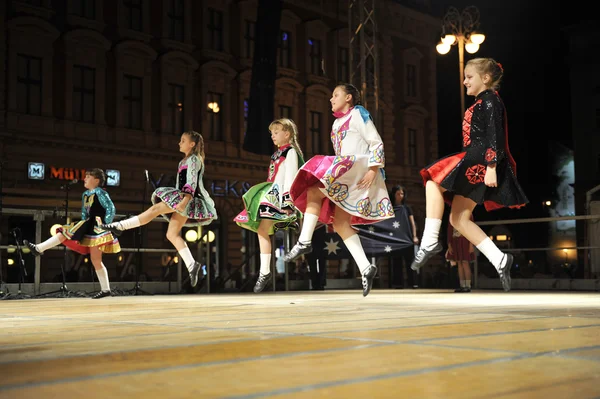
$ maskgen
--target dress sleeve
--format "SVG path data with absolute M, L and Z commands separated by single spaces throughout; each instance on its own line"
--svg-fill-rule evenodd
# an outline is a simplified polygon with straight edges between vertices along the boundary
M 376 128 L 370 115 L 367 110 L 360 106 L 356 106 L 361 115 L 361 119 L 357 119 L 359 133 L 367 143 L 369 147 L 369 158 L 368 167 L 377 166 L 382 169 L 385 165 L 385 159 L 383 142 Z
M 188 167 L 187 170 L 186 183 L 181 190 L 185 193 L 189 194 L 193 196 L 196 190 L 198 183 L 198 175 L 202 165 L 200 160 L 198 156 L 193 155 L 188 158 L 186 162 Z
M 504 107 L 499 99 L 492 97 L 484 100 L 482 103 L 484 119 L 485 132 L 485 136 L 487 139 L 488 146 L 484 155 L 485 163 L 487 165 L 496 163 L 504 159 L 505 153 Z
M 292 200 L 289 192 L 292 184 L 298 171 L 298 155 L 295 149 L 291 148 L 287 153 L 284 163 L 284 180 L 283 184 L 282 207 L 285 208 L 289 208 L 294 209 Z
M 112 222 L 114 218 L 116 210 L 114 205 L 108 193 L 105 190 L 101 189 L 96 192 L 96 196 L 99 201 L 101 205 L 105 210 L 105 214 L 104 221 L 107 224 Z
M 88 218 L 88 214 L 85 205 L 86 194 L 85 191 L 82 195 L 82 201 L 81 216 L 81 220 L 87 220 Z

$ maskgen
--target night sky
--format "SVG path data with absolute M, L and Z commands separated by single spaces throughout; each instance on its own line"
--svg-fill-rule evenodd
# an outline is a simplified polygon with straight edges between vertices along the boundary
M 442 0 L 434 2 L 433 14 L 441 18 L 451 5 L 461 10 L 470 5 L 475 5 L 480 11 L 480 30 L 487 37 L 476 54 L 468 54 L 465 50 L 465 64 L 468 59 L 478 57 L 492 57 L 503 65 L 504 76 L 499 92 L 505 103 L 507 110 L 510 150 L 517 164 L 517 176 L 531 203 L 521 210 L 501 210 L 488 213 L 481 206 L 476 209 L 475 216 L 476 220 L 506 219 L 549 216 L 541 201 L 551 198 L 553 186 L 548 142 L 554 140 L 572 149 L 570 110 L 570 91 L 568 78 L 567 41 L 562 27 L 577 21 L 586 10 L 579 8 L 563 8 L 538 0 L 519 1 L 515 0 L 487 1 Z M 437 55 L 439 156 L 461 151 L 461 132 L 458 51 L 455 45 L 447 55 Z M 540 230 L 548 227 L 538 224 L 528 226 L 521 234 L 546 238 L 547 234 Z M 529 242 L 526 246 L 544 246 L 544 240 Z M 472 105 L 473 97 L 465 96 L 465 107 Z

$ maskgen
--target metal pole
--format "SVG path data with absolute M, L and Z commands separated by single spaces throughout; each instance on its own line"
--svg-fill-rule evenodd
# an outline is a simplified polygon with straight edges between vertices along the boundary
M 374 95 L 375 109 L 373 110 L 375 115 L 376 126 L 380 132 L 382 128 L 380 120 L 381 120 L 379 113 L 379 71 L 378 48 L 378 43 L 377 39 L 378 33 L 378 28 L 376 12 L 376 5 L 374 0 L 372 9 L 373 29 L 373 46 L 374 68 L 373 73 Z
M 474 263 L 474 267 L 472 279 L 473 279 L 473 287 L 476 289 L 478 289 L 478 260 L 479 252 L 476 247 L 475 249 L 474 256 L 475 254 Z
M 359 12 L 359 20 L 363 25 L 360 29 L 359 37 L 360 55 L 361 62 L 360 67 L 361 97 L 363 101 L 366 108 L 368 109 L 370 104 L 368 102 L 367 90 L 366 69 L 365 37 L 364 14 L 364 4 L 360 4 L 358 8 Z
M 289 270 L 290 270 L 289 266 L 290 262 L 284 262 L 285 282 L 285 292 L 289 291 Z M 284 233 L 284 247 L 285 253 L 288 253 L 290 249 L 290 234 L 289 230 L 285 230 Z
M 179 260 L 177 263 L 177 281 L 178 293 L 181 293 L 182 289 L 182 268 L 181 266 L 183 262 L 183 259 L 179 259 Z
M 463 84 L 464 80 L 464 55 L 465 39 L 463 35 L 459 35 L 457 39 L 458 39 L 459 66 L 460 80 L 460 91 L 461 107 L 460 120 L 462 120 L 464 116 L 465 108 L 465 88 Z
M 206 255 L 207 275 L 207 293 L 210 293 L 211 281 L 211 275 L 212 277 L 210 261 L 211 263 L 210 248 L 210 244 L 208 236 L 208 232 L 209 232 L 207 229 L 206 236 Z
M 40 294 L 41 272 L 41 261 L 40 256 L 36 256 L 35 259 L 34 282 L 34 294 L 36 295 Z M 36 228 L 35 239 L 37 243 L 41 242 L 42 238 L 42 222 L 44 219 L 44 215 L 40 213 L 33 216 L 36 223 Z

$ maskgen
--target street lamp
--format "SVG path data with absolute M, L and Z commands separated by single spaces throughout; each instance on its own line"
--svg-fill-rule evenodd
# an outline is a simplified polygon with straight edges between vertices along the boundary
M 485 39 L 485 35 L 477 31 L 479 24 L 479 10 L 474 6 L 468 6 L 461 13 L 454 7 L 450 7 L 448 11 L 443 18 L 442 25 L 442 33 L 441 42 L 435 47 L 439 54 L 447 54 L 450 50 L 452 45 L 458 44 L 459 60 L 460 82 L 461 104 L 461 120 L 465 110 L 465 90 L 463 86 L 464 76 L 464 50 L 471 54 L 473 54 L 478 51 L 479 45 L 483 43 Z

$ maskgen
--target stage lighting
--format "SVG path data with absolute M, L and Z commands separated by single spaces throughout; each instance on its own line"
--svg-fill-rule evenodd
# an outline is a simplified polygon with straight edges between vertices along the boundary
M 202 240 L 205 244 L 206 243 L 208 239 L 208 242 L 211 243 L 215 240 L 215 234 L 213 231 L 209 230 L 206 235 L 204 235 Z
M 62 228 L 62 225 L 60 224 L 54 224 L 50 229 L 50 233 L 53 237 L 54 236 L 59 232 L 57 230 L 60 228 Z
M 185 237 L 186 241 L 190 242 L 194 242 L 197 241 L 198 237 L 198 234 L 196 230 L 189 229 L 185 234 Z

